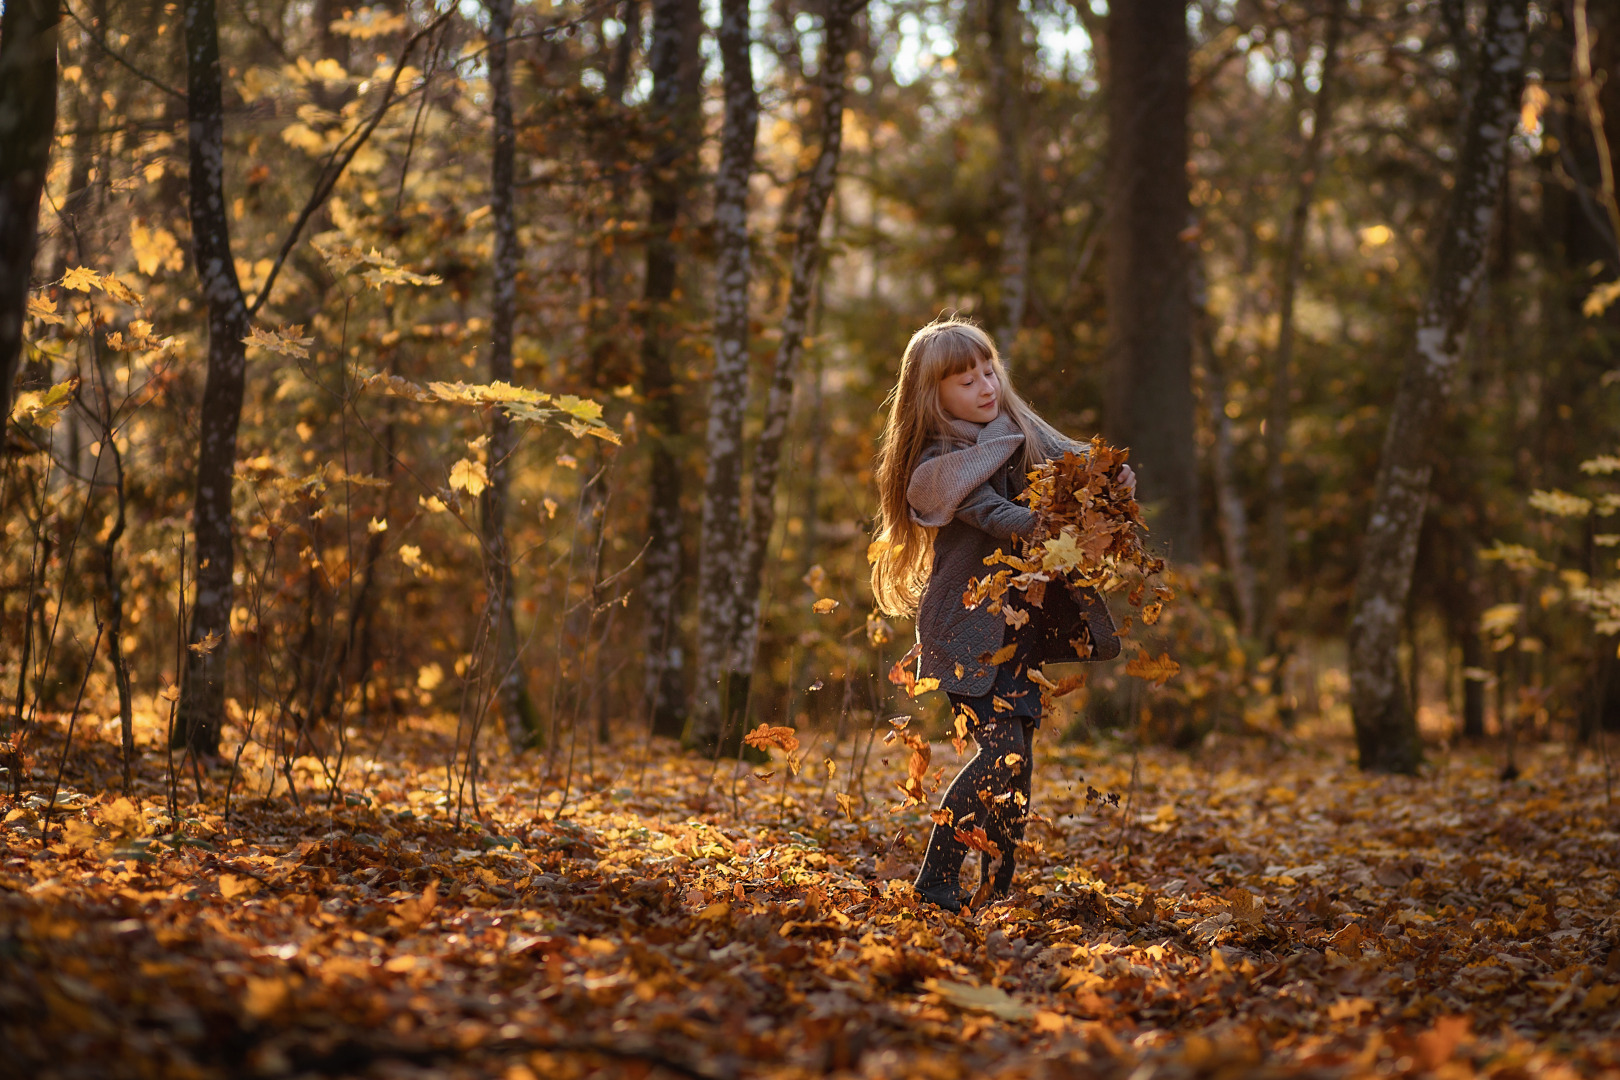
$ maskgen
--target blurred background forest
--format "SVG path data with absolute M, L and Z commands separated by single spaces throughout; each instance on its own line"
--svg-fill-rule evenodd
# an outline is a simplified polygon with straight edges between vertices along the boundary
M 1609 149 L 1620 137 L 1620 11 L 1611 3 L 1438 0 L 1142 0 L 1107 11 L 1101 0 L 783 0 L 419 3 L 7 0 L 5 39 L 15 88 L 26 16 L 56 27 L 53 50 L 34 49 L 33 119 L 55 102 L 31 265 L 11 243 L 1 285 L 25 306 L 0 487 L 0 684 L 12 785 L 23 782 L 30 726 L 68 713 L 138 753 L 240 762 L 243 787 L 267 793 L 309 758 L 336 789 L 355 745 L 374 746 L 401 716 L 455 717 L 463 746 L 528 748 L 558 768 L 655 735 L 711 750 L 761 722 L 861 733 L 913 705 L 887 679 L 913 628 L 874 614 L 866 580 L 876 434 L 907 337 L 943 310 L 969 313 L 994 333 L 1023 395 L 1064 432 L 1131 445 L 1154 534 L 1174 560 L 1181 597 L 1131 640 L 1182 665 L 1161 688 L 1105 672 L 1063 702 L 1067 738 L 1122 732 L 1188 747 L 1220 733 L 1349 734 L 1352 618 L 1382 452 L 1445 267 L 1445 224 L 1471 183 L 1489 188 L 1453 373 L 1416 445 L 1392 445 L 1407 468 L 1430 469 L 1409 588 L 1388 610 L 1400 712 L 1431 742 L 1472 737 L 1583 742 L 1620 723 L 1617 448 L 1620 309 L 1607 307 L 1620 266 Z M 1528 29 L 1506 70 L 1490 52 L 1500 13 Z M 1470 131 L 1506 149 L 1501 169 L 1468 174 Z M 1468 119 L 1491 93 L 1508 104 L 1512 132 Z M 29 137 L 13 116 L 2 149 L 16 173 Z

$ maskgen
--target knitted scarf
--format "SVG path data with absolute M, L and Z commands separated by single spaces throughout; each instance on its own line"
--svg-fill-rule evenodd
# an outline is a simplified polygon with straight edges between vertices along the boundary
M 908 481 L 907 496 L 913 521 L 925 527 L 938 528 L 948 524 L 965 497 L 992 476 L 1023 444 L 1024 436 L 1004 412 L 986 425 L 952 418 L 949 435 L 960 445 L 921 461 Z

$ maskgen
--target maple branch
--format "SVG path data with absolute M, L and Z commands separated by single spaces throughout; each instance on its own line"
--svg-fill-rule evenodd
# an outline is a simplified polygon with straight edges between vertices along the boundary
M 452 12 L 447 11 L 411 36 L 404 45 L 382 93 L 382 100 L 364 125 L 344 137 L 329 153 L 321 174 L 303 209 L 287 234 L 262 287 L 247 311 L 249 319 L 256 316 L 270 296 L 275 280 L 309 220 L 330 195 L 353 159 L 379 125 L 386 112 L 395 102 L 394 91 L 407 59 L 419 41 L 436 31 L 448 21 Z

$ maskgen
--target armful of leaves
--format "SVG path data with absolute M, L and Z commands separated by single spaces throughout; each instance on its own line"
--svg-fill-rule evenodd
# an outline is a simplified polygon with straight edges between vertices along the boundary
M 1130 451 L 1113 447 L 1095 437 L 1085 453 L 1070 452 L 1031 471 L 1029 485 L 1019 497 L 1035 514 L 1035 526 L 1022 550 L 1009 554 L 998 550 L 985 564 L 1007 566 L 972 581 L 962 600 L 969 609 L 987 603 L 991 612 L 1000 611 L 1010 590 L 1020 590 L 1036 607 L 1048 583 L 1059 582 L 1072 590 L 1093 589 L 1102 594 L 1128 587 L 1127 602 L 1140 610 L 1143 624 L 1154 625 L 1174 591 L 1154 578 L 1165 571 L 1165 562 L 1146 551 L 1141 540 L 1147 531 L 1132 484 L 1120 474 Z M 1143 653 L 1128 664 L 1126 672 L 1161 685 L 1179 669 L 1166 653 L 1155 661 Z

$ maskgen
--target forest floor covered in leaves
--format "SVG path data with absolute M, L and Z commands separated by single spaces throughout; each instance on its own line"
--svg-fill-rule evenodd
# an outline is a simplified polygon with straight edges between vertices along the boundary
M 486 765 L 478 820 L 446 785 L 452 729 L 423 719 L 397 730 L 372 759 L 357 748 L 348 798 L 239 799 L 223 820 L 224 768 L 175 829 L 166 817 L 161 755 L 148 752 L 133 801 L 117 795 L 116 746 L 80 737 L 47 836 L 39 834 L 62 731 L 46 723 L 30 790 L 0 804 L 0 1072 L 36 1077 L 437 1076 L 870 1076 L 1620 1076 L 1620 810 L 1608 802 L 1602 760 L 1546 746 L 1520 752 L 1518 779 L 1502 782 L 1500 755 L 1487 748 L 1435 754 L 1421 779 L 1360 776 L 1345 743 L 1229 739 L 1191 754 L 1103 745 L 1039 747 L 1035 811 L 1012 899 L 960 917 L 916 904 L 908 882 L 926 840 L 927 816 L 889 810 L 906 762 L 880 743 L 846 810 L 850 747 L 831 779 L 823 764 L 790 778 L 781 764 L 745 768 L 734 800 L 731 771 L 664 745 L 616 751 L 568 783 L 542 776 L 544 760 Z M 948 778 L 957 756 L 946 742 L 932 756 Z M 1119 807 L 1087 796 L 1089 788 L 1123 795 Z

